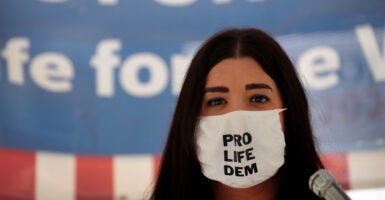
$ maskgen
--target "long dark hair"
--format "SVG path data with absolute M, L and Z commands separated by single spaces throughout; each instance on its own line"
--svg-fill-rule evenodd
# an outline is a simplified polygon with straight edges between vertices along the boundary
M 310 122 L 308 102 L 302 85 L 299 80 L 294 67 L 288 56 L 276 41 L 266 33 L 257 29 L 229 29 L 220 32 L 211 37 L 203 44 L 194 57 L 188 70 L 177 103 L 165 148 L 163 152 L 162 160 L 158 176 L 151 199 L 157 200 L 162 199 L 172 200 L 197 199 L 214 199 L 209 180 L 202 174 L 195 147 L 194 131 L 201 108 L 204 92 L 206 77 L 213 66 L 227 58 L 250 57 L 256 60 L 264 70 L 275 82 L 281 93 L 283 104 L 288 109 L 284 112 L 286 149 L 284 166 L 280 169 L 282 173 L 282 179 L 278 195 L 280 199 L 318 199 L 308 188 L 308 177 L 318 169 L 323 167 L 315 148 Z

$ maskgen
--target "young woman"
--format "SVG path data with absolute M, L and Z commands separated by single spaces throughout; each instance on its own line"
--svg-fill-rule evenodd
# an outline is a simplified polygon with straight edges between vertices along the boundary
M 244 199 L 319 199 L 309 190 L 308 181 L 311 174 L 323 167 L 315 148 L 309 117 L 309 109 L 305 94 L 292 63 L 278 43 L 269 35 L 259 29 L 230 29 L 218 33 L 207 40 L 197 52 L 191 63 L 179 96 L 163 155 L 159 173 L 151 199 L 179 200 L 190 199 Z

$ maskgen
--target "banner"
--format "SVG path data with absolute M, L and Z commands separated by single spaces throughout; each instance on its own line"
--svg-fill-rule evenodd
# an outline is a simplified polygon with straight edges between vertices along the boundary
M 1 146 L 33 150 L 44 150 L 74 153 L 104 154 L 127 153 L 161 153 L 171 116 L 184 74 L 192 55 L 203 40 L 218 30 L 230 27 L 256 27 L 268 31 L 278 39 L 292 58 L 306 82 L 314 114 L 315 132 L 321 143 L 322 151 L 345 151 L 384 148 L 385 92 L 385 71 L 384 40 L 385 4 L 382 0 L 365 3 L 358 1 L 324 1 L 316 3 L 305 1 L 198 1 L 190 0 L 178 1 L 168 0 L 146 1 L 106 1 L 43 0 L 39 1 L 1 1 L 0 44 L 1 49 L 0 64 L 0 142 Z

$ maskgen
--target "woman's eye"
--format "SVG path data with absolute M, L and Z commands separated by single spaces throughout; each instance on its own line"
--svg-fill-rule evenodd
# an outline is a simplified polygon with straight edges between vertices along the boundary
M 207 105 L 210 106 L 215 106 L 225 104 L 228 102 L 223 98 L 217 97 L 218 98 L 213 98 L 207 101 Z
M 270 100 L 269 99 L 267 96 L 263 95 L 254 95 L 250 98 L 250 102 L 260 103 L 264 103 Z

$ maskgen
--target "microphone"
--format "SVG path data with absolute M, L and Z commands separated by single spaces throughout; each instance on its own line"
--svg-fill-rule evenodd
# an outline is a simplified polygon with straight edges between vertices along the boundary
M 320 169 L 314 173 L 309 179 L 309 186 L 312 191 L 318 196 L 326 200 L 351 200 L 349 196 L 345 193 L 337 179 L 334 177 L 332 173 L 327 170 L 323 169 Z

